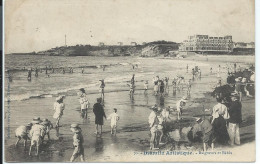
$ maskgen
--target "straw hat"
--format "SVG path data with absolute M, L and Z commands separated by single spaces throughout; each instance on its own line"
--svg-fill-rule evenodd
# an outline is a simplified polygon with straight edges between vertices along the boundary
M 62 99 L 66 97 L 63 95 L 61 95 L 57 97 L 56 100 L 56 101 L 60 101 Z
M 73 125 L 72 123 L 70 127 L 73 128 L 79 128 L 79 125 L 75 123 Z
M 241 82 L 242 78 L 242 77 L 238 77 L 238 78 Z
M 238 82 L 240 81 L 239 78 L 235 78 L 235 81 Z
M 242 81 L 244 83 L 248 80 L 245 78 L 243 78 Z
M 32 123 L 29 123 L 25 126 L 27 127 L 31 127 L 32 125 Z
M 186 102 L 188 101 L 186 100 L 188 100 L 186 96 L 183 96 L 181 100 L 181 101 Z
M 39 117 L 35 117 L 31 123 L 34 124 L 41 123 L 43 121 L 39 119 L 41 118 Z
M 81 129 L 78 124 L 71 124 L 71 126 L 70 127 L 72 132 L 76 133 L 81 132 Z

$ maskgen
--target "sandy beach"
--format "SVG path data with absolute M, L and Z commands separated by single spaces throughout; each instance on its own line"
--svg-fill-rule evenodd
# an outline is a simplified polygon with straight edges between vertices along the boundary
M 145 59 L 139 58 L 127 59 L 127 62 L 139 62 L 139 68 L 134 71 L 128 71 L 128 76 L 124 79 L 108 82 L 105 89 L 105 97 L 104 108 L 107 115 L 113 112 L 113 108 L 117 108 L 120 119 L 118 127 L 118 133 L 115 137 L 110 135 L 110 120 L 105 121 L 103 129 L 104 133 L 101 137 L 96 137 L 95 133 L 94 115 L 92 109 L 93 104 L 96 102 L 96 98 L 100 96 L 96 84 L 86 86 L 87 96 L 92 106 L 88 111 L 88 119 L 84 120 L 80 114 L 80 108 L 76 88 L 66 91 L 66 97 L 64 101 L 66 107 L 60 123 L 59 135 L 57 138 L 55 130 L 51 130 L 51 140 L 42 145 L 39 157 L 34 156 L 28 157 L 28 148 L 24 151 L 21 142 L 17 148 L 14 147 L 15 141 L 14 130 L 20 125 L 24 125 L 31 121 L 36 115 L 42 118 L 47 118 L 53 123 L 56 121 L 52 118 L 53 112 L 53 104 L 57 95 L 42 97 L 37 97 L 19 101 L 5 102 L 5 162 L 68 162 L 73 151 L 72 138 L 73 133 L 69 129 L 71 123 L 78 123 L 81 127 L 84 138 L 85 158 L 87 162 L 117 162 L 121 161 L 130 162 L 145 161 L 149 160 L 153 162 L 160 161 L 165 161 L 169 162 L 178 161 L 183 161 L 187 162 L 189 157 L 194 157 L 192 161 L 198 162 L 204 160 L 231 161 L 236 162 L 238 157 L 245 153 L 237 149 L 249 150 L 253 153 L 245 156 L 244 161 L 254 161 L 255 157 L 254 151 L 255 149 L 255 99 L 244 97 L 242 103 L 242 116 L 243 122 L 241 126 L 241 145 L 233 147 L 224 147 L 216 144 L 216 152 L 221 150 L 228 152 L 225 156 L 211 155 L 203 155 L 194 153 L 190 156 L 174 155 L 153 155 L 144 155 L 144 152 L 149 150 L 149 146 L 150 142 L 148 118 L 151 111 L 150 107 L 163 101 L 165 106 L 170 106 L 175 109 L 176 102 L 184 95 L 186 95 L 186 88 L 174 93 L 171 84 L 168 94 L 163 97 L 153 95 L 152 77 L 158 75 L 161 77 L 169 76 L 171 80 L 178 74 L 183 75 L 187 80 L 192 77 L 191 72 L 186 73 L 186 66 L 189 62 L 189 70 L 197 64 L 202 69 L 202 77 L 192 82 L 191 95 L 188 101 L 188 106 L 184 111 L 182 125 L 186 127 L 191 126 L 195 123 L 195 117 L 204 116 L 203 107 L 210 110 L 216 103 L 216 99 L 209 95 L 218 79 L 216 75 L 216 71 L 219 64 L 222 66 L 221 76 L 222 82 L 226 84 L 227 66 L 232 66 L 235 61 L 241 68 L 245 68 L 254 64 L 254 56 L 240 56 L 235 58 L 231 56 L 203 56 L 199 57 L 191 57 L 183 59 Z M 197 152 L 202 151 L 202 144 L 195 144 L 190 147 L 186 146 L 187 140 L 183 140 L 179 149 L 172 148 L 171 144 L 165 144 L 160 147 L 160 151 L 188 151 Z M 136 90 L 133 99 L 130 99 L 127 84 L 127 78 L 130 80 L 132 73 L 136 73 Z M 116 74 L 126 67 L 112 67 L 107 69 L 109 73 L 103 73 L 102 77 L 107 78 L 121 78 L 124 74 Z M 149 80 L 149 89 L 147 94 L 144 94 L 143 87 L 144 80 Z M 99 76 L 94 80 L 95 73 L 99 74 L 99 70 L 94 70 L 91 76 L 93 81 L 98 80 Z M 210 74 L 210 67 L 213 67 L 213 74 Z M 154 61 L 153 65 L 148 62 Z M 239 162 L 244 160 L 240 157 Z M 206 116 L 211 115 L 206 112 Z M 232 151 L 233 155 L 228 154 Z M 79 162 L 78 158 L 75 162 Z

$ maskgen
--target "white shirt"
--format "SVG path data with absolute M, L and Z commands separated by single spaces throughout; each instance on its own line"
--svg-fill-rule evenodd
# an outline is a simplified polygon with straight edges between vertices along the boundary
M 177 111 L 179 111 L 180 112 L 183 107 L 182 108 L 181 102 L 183 101 L 180 100 L 178 101 L 177 101 L 176 105 Z
M 155 112 L 153 111 L 152 111 L 149 116 L 148 119 L 148 121 L 150 125 L 150 127 L 152 127 L 154 123 L 156 116 Z
M 30 136 L 33 136 L 35 134 L 42 136 L 43 136 L 45 129 L 46 128 L 42 125 L 36 124 L 34 125 L 33 125 L 30 131 Z
M 227 108 L 224 104 L 219 103 L 217 104 L 213 107 L 213 111 L 212 114 L 213 118 L 218 118 L 219 115 L 224 116 L 222 117 L 226 120 L 229 119 L 230 116 L 229 115 Z
M 53 116 L 53 118 L 57 118 L 61 116 L 63 113 L 63 109 L 64 111 L 65 107 L 64 103 L 60 103 L 56 102 L 54 104 L 54 108 L 55 112 Z
M 88 109 L 89 105 L 89 102 L 87 98 L 86 99 L 86 95 L 84 95 L 80 97 L 79 100 L 81 107 L 81 109 Z
M 26 126 L 20 126 L 15 130 L 15 134 L 18 138 L 19 135 L 20 137 L 28 135 L 27 134 L 27 130 Z
M 171 119 L 169 117 L 169 111 L 165 110 L 163 110 L 161 114 L 162 114 L 163 120 Z
M 113 113 L 109 115 L 108 119 L 111 119 L 111 126 L 116 126 L 119 119 L 119 115 L 117 113 Z

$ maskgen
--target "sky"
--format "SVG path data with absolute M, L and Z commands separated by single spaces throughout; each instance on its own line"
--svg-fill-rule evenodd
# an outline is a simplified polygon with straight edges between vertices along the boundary
M 180 42 L 186 39 L 189 35 L 200 34 L 215 36 L 233 35 L 233 42 L 251 42 L 255 40 L 255 23 L 254 0 L 5 0 L 5 7 L 4 12 L 5 22 L 5 53 L 29 52 L 46 50 L 55 47 L 65 45 L 65 34 L 67 39 L 67 45 L 86 44 L 97 45 L 100 41 L 108 45 L 115 44 L 122 41 L 125 45 L 134 42 L 140 43 L 161 40 Z

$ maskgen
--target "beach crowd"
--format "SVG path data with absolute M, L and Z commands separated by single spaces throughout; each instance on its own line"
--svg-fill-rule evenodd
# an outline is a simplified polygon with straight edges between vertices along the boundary
M 169 92 L 171 84 L 173 92 L 177 90 L 185 90 L 187 94 L 182 97 L 176 104 L 176 107 L 171 107 L 164 104 L 156 104 L 150 108 L 151 112 L 148 116 L 148 121 L 150 129 L 150 149 L 153 150 L 159 149 L 161 144 L 170 143 L 177 149 L 183 135 L 188 138 L 188 144 L 191 145 L 196 142 L 202 143 L 203 150 L 207 151 L 209 146 L 214 151 L 215 144 L 226 145 L 240 145 L 240 135 L 239 128 L 242 121 L 242 106 L 241 102 L 243 96 L 254 97 L 254 71 L 253 66 L 243 71 L 237 69 L 235 64 L 233 73 L 228 67 L 227 84 L 223 85 L 219 79 L 213 89 L 212 96 L 216 97 L 216 105 L 209 109 L 202 109 L 206 112 L 210 113 L 210 117 L 205 116 L 192 118 L 196 122 L 188 127 L 182 127 L 183 115 L 188 106 L 193 81 L 201 78 L 201 69 L 197 66 L 191 69 L 192 79 L 186 79 L 182 76 L 178 76 L 173 78 L 171 83 L 169 77 L 162 77 L 156 76 L 152 79 L 153 91 L 154 95 L 160 97 L 164 96 Z M 22 125 L 17 128 L 15 132 L 17 139 L 16 146 L 18 146 L 19 141 L 24 140 L 24 148 L 28 139 L 31 141 L 29 152 L 29 156 L 35 146 L 37 156 L 39 153 L 40 145 L 43 144 L 45 136 L 50 140 L 50 131 L 56 128 L 57 136 L 60 126 L 60 121 L 65 110 L 64 95 L 59 95 L 54 103 L 54 111 L 53 118 L 57 120 L 54 125 L 47 119 L 42 119 L 36 116 L 31 122 L 26 125 Z M 101 78 L 99 86 L 100 95 L 93 107 L 93 112 L 95 116 L 95 121 L 96 129 L 95 133 L 98 137 L 102 137 L 102 128 L 105 119 L 111 120 L 110 124 L 111 130 L 111 135 L 116 135 L 120 117 L 117 113 L 118 109 L 114 108 L 112 113 L 107 117 L 104 110 L 105 88 L 105 80 Z M 78 123 L 72 123 L 70 129 L 73 133 L 73 141 L 74 151 L 70 160 L 72 162 L 78 157 L 84 162 L 84 146 L 83 148 L 84 139 L 81 128 Z M 88 118 L 87 114 L 90 108 L 90 105 L 85 88 L 80 88 L 78 95 L 80 110 L 83 120 Z M 135 74 L 134 73 L 128 85 L 130 98 L 133 98 L 136 86 Z M 149 80 L 145 80 L 143 84 L 144 94 L 148 94 L 149 84 Z M 28 69 L 28 80 L 30 80 L 32 75 L 32 70 Z M 216 73 L 218 78 L 221 71 L 220 65 Z M 39 70 L 35 68 L 35 75 L 37 78 Z M 186 69 L 187 74 L 190 68 L 187 64 Z M 70 68 L 68 72 L 73 73 L 73 68 Z M 48 75 L 48 69 L 46 66 L 46 75 Z M 61 72 L 65 73 L 64 68 Z M 85 71 L 82 67 L 82 73 Z M 52 67 L 51 71 L 55 71 Z M 212 67 L 210 71 L 212 74 Z

